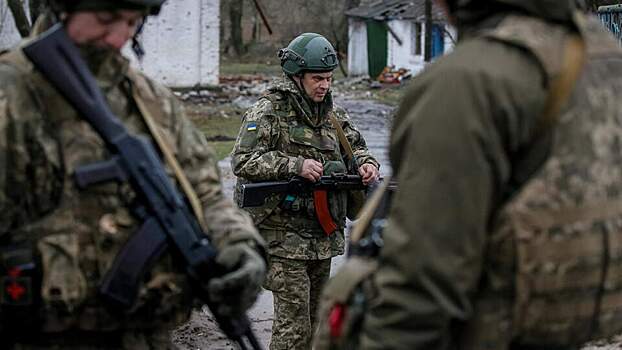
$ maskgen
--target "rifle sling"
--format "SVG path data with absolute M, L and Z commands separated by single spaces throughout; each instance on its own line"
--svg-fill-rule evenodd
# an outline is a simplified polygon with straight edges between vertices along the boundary
M 331 113 L 329 117 L 331 123 L 336 130 L 336 133 L 342 147 L 351 161 L 357 161 L 354 157 L 352 148 L 347 138 L 343 129 L 333 114 Z
M 188 200 L 200 225 L 204 232 L 207 232 L 207 225 L 205 220 L 201 203 L 197 195 L 178 162 L 172 152 L 170 147 L 159 131 L 155 123 L 149 108 L 134 86 L 132 90 L 133 97 L 142 117 L 146 124 L 150 133 L 156 142 L 165 159 L 166 163 L 173 171 L 177 180 Z

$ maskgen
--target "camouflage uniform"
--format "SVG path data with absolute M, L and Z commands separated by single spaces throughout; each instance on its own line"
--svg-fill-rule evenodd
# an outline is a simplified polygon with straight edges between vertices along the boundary
M 370 163 L 378 167 L 378 163 L 370 154 L 362 137 L 342 108 L 333 107 L 331 94 L 312 112 L 312 105 L 301 94 L 292 80 L 285 76 L 269 89 L 269 94 L 263 97 L 245 113 L 242 127 L 232 153 L 232 169 L 238 177 L 238 183 L 288 179 L 299 174 L 304 159 L 314 159 L 323 163 L 325 175 L 347 171 L 336 133 L 329 120 L 328 114 L 333 114 L 341 124 L 360 164 Z M 265 287 L 273 292 L 275 303 L 275 319 L 271 344 L 271 349 L 308 349 L 320 290 L 330 273 L 330 258 L 344 253 L 344 233 L 346 209 L 346 193 L 330 193 L 329 197 L 331 212 L 340 229 L 328 236 L 324 233 L 315 215 L 312 198 L 298 196 L 289 211 L 280 207 L 280 197 L 276 196 L 265 205 L 257 208 L 247 208 L 268 245 L 270 267 Z
M 620 195 L 622 191 L 622 146 L 621 90 L 622 52 L 596 19 L 586 19 L 572 10 L 572 1 L 470 0 L 454 2 L 461 39 L 454 52 L 440 59 L 414 80 L 400 107 L 392 131 L 390 154 L 399 185 L 389 217 L 379 268 L 373 280 L 377 290 L 364 321 L 361 349 L 550 349 L 552 344 L 573 344 L 567 348 L 577 347 L 579 341 L 619 333 L 622 329 L 620 306 L 621 285 L 618 272 L 620 261 Z M 539 126 L 553 77 L 560 74 L 565 40 L 578 30 L 587 44 L 587 62 L 570 99 L 552 129 Z M 602 303 L 593 304 L 600 292 Z
M 98 296 L 98 286 L 117 254 L 141 223 L 129 209 L 135 196 L 128 183 L 108 183 L 81 190 L 76 187 L 72 176 L 76 167 L 108 159 L 110 155 L 99 136 L 31 65 L 18 48 L 0 58 L 0 223 L 0 247 L 4 255 L 7 248 L 17 245 L 32 247 L 42 263 L 41 305 L 32 312 L 38 319 L 26 330 L 12 327 L 16 316 L 23 317 L 25 313 L 9 313 L 6 308 L 0 309 L 0 329 L 2 333 L 2 349 L 10 346 L 10 336 L 17 335 L 17 349 L 45 347 L 53 344 L 67 348 L 166 349 L 172 347 L 168 331 L 188 318 L 194 299 L 183 269 L 168 251 L 157 261 L 141 286 L 136 304 L 129 310 L 118 312 L 109 309 Z M 110 107 L 132 134 L 150 137 L 131 92 L 136 89 L 148 107 L 161 133 L 168 142 L 202 203 L 211 238 L 218 249 L 241 240 L 263 242 L 248 217 L 223 196 L 215 156 L 203 136 L 185 117 L 181 105 L 171 92 L 130 67 L 127 60 L 112 50 L 89 55 L 89 50 L 82 51 Z

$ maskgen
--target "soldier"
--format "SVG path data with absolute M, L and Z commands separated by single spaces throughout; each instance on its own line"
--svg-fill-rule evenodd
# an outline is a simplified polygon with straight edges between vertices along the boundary
M 134 192 L 128 183 L 106 183 L 79 190 L 72 176 L 77 167 L 110 158 L 101 137 L 35 69 L 19 47 L 0 57 L 0 228 L 0 270 L 2 285 L 0 312 L 0 348 L 35 349 L 52 347 L 66 349 L 173 349 L 169 330 L 187 320 L 195 300 L 188 277 L 170 249 L 156 261 L 141 284 L 136 302 L 127 310 L 113 309 L 98 296 L 98 286 L 117 255 L 142 222 L 131 209 Z M 251 219 L 223 195 L 215 156 L 203 136 L 186 118 L 179 102 L 170 91 L 130 67 L 120 51 L 146 16 L 157 14 L 164 0 L 52 0 L 53 9 L 42 23 L 61 19 L 69 38 L 76 44 L 97 81 L 111 109 L 131 133 L 151 138 L 144 113 L 148 109 L 158 132 L 168 143 L 200 201 L 211 240 L 220 252 L 216 259 L 232 271 L 212 280 L 206 287 L 213 300 L 229 300 L 234 302 L 217 308 L 224 316 L 234 316 L 242 313 L 255 301 L 265 274 L 262 239 L 254 228 Z
M 317 181 L 320 176 L 347 172 L 346 157 L 330 118 L 336 118 L 353 150 L 354 157 L 359 166 L 358 170 L 365 184 L 377 179 L 379 164 L 368 151 L 364 140 L 344 110 L 334 105 L 330 89 L 334 70 L 338 64 L 336 53 L 331 44 L 322 35 L 306 33 L 294 39 L 287 47 L 279 52 L 284 75 L 258 102 L 245 113 L 242 127 L 232 154 L 232 168 L 240 183 L 273 180 L 286 180 L 298 175 L 312 181 Z M 287 197 L 287 201 L 279 204 L 279 197 L 261 207 L 249 210 L 261 234 L 268 243 L 269 271 L 264 287 L 273 292 L 275 314 L 270 349 L 309 349 L 320 290 L 329 276 L 331 258 L 344 253 L 344 234 L 347 193 L 329 193 L 331 213 L 338 227 L 334 232 L 324 232 L 314 210 L 313 198 L 297 193 Z
M 440 0 L 440 4 L 459 30 L 460 40 L 454 51 L 428 67 L 412 84 L 401 103 L 392 131 L 390 156 L 399 185 L 384 233 L 385 244 L 379 259 L 380 266 L 372 280 L 375 286 L 364 321 L 360 349 L 576 349 L 584 341 L 622 332 L 622 287 L 619 277 L 621 251 L 622 137 L 622 51 L 596 20 L 576 11 L 572 0 Z

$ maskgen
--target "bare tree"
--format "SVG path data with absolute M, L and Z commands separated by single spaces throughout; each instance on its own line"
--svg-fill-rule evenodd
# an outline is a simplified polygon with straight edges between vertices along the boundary
M 243 0 L 229 0 L 230 34 L 231 45 L 234 49 L 235 53 L 239 56 L 243 55 L 246 51 L 245 46 L 243 41 L 242 30 L 242 23 L 243 7 L 244 3 Z

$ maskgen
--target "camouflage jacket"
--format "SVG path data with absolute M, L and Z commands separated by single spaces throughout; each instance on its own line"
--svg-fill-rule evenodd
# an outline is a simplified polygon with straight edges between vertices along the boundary
M 42 262 L 42 310 L 41 331 L 62 331 L 73 328 L 88 330 L 111 330 L 122 327 L 154 327 L 162 323 L 178 323 L 187 319 L 193 300 L 186 277 L 178 264 L 174 264 L 172 255 L 167 253 L 156 263 L 141 287 L 137 304 L 125 314 L 109 313 L 97 296 L 98 285 L 119 251 L 141 224 L 129 209 L 135 194 L 127 183 L 106 183 L 79 191 L 71 175 L 77 167 L 110 158 L 102 140 L 62 97 L 33 68 L 19 48 L 0 57 L 0 183 L 0 248 L 24 242 L 34 247 Z M 113 113 L 117 115 L 130 132 L 145 137 L 150 137 L 132 96 L 133 88 L 137 90 L 154 115 L 155 121 L 193 186 L 202 204 L 210 235 L 217 248 L 242 240 L 262 241 L 249 217 L 223 196 L 216 160 L 204 137 L 186 118 L 178 100 L 170 91 L 130 68 L 126 59 L 114 53 L 99 57 L 99 62 L 89 62 Z
M 548 83 L 561 72 L 566 40 L 574 27 L 532 16 L 490 18 L 495 27 L 463 38 L 452 53 L 439 59 L 414 80 L 401 104 L 392 129 L 390 157 L 400 188 L 396 193 L 384 235 L 385 243 L 373 281 L 378 291 L 363 324 L 362 349 L 470 349 L 549 348 L 551 344 L 567 344 L 562 348 L 578 348 L 577 341 L 619 333 L 622 326 L 619 274 L 602 272 L 619 267 L 622 178 L 621 121 L 620 117 L 622 52 L 596 18 L 577 25 L 587 45 L 587 61 L 575 88 L 552 129 L 542 129 L 539 123 L 548 97 Z M 557 12 L 566 2 L 511 0 L 519 6 L 548 6 Z M 592 306 L 599 288 L 603 298 L 597 312 Z
M 255 182 L 273 180 L 287 180 L 299 174 L 304 159 L 314 159 L 324 164 L 325 174 L 347 171 L 343 152 L 340 146 L 336 131 L 330 123 L 328 115 L 332 114 L 340 122 L 357 158 L 359 164 L 370 163 L 378 167 L 378 162 L 370 155 L 363 138 L 352 122 L 344 109 L 333 106 L 330 93 L 321 107 L 325 108 L 326 114 L 317 118 L 311 111 L 309 106 L 291 79 L 284 77 L 269 89 L 269 93 L 261 99 L 244 114 L 242 126 L 232 153 L 232 169 L 238 177 L 238 185 L 243 182 Z M 323 231 L 315 216 L 312 199 L 298 196 L 293 206 L 294 210 L 283 210 L 279 207 L 280 197 L 276 196 L 263 207 L 247 208 L 269 245 L 268 252 L 273 255 L 296 259 L 324 259 L 344 253 L 344 237 L 346 193 L 331 193 L 330 197 L 332 213 L 340 227 L 337 233 L 327 236 Z

